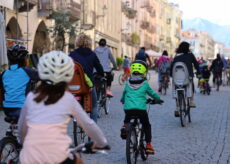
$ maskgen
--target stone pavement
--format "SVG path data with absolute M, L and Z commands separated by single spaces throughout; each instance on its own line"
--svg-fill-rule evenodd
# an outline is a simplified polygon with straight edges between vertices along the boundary
M 156 154 L 149 157 L 147 161 L 143 161 L 139 158 L 137 163 L 144 164 L 226 164 L 230 163 L 230 111 L 230 87 L 220 87 L 220 92 L 212 91 L 210 96 L 202 95 L 197 92 L 195 99 L 196 100 L 197 108 L 191 110 L 192 123 L 185 128 L 181 128 L 179 118 L 174 117 L 173 112 L 175 108 L 175 103 L 171 96 L 171 89 L 166 96 L 162 96 L 165 102 L 163 105 L 156 105 L 152 106 L 149 112 L 149 116 L 152 127 L 153 144 L 156 150 Z M 112 148 L 107 155 L 98 154 L 92 155 L 83 155 L 83 158 L 86 164 L 126 164 L 125 151 L 125 141 L 119 138 L 120 128 L 123 123 L 124 114 L 120 100 L 123 88 L 124 87 L 117 84 L 116 80 L 120 72 L 116 72 L 116 74 L 113 89 L 114 97 L 111 102 L 111 111 L 109 115 L 104 115 L 98 120 L 98 124 L 104 132 Z M 149 83 L 156 92 L 157 87 L 156 82 L 156 74 L 151 71 L 151 78 Z M 0 131 L 2 136 L 6 128 L 3 118 L 1 113 L 0 120 L 1 126 Z

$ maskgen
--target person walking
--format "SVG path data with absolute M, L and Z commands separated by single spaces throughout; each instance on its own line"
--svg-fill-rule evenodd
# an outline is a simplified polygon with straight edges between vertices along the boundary
M 104 72 L 106 76 L 107 84 L 107 89 L 106 94 L 110 96 L 113 96 L 111 91 L 111 87 L 113 79 L 112 68 L 110 64 L 112 63 L 113 67 L 113 69 L 117 70 L 117 66 L 114 58 L 112 53 L 110 49 L 107 45 L 107 43 L 105 39 L 100 39 L 99 44 L 99 46 L 95 48 L 94 52 L 95 52 L 103 68 Z
M 220 82 L 222 85 L 222 73 L 224 66 L 224 65 L 221 58 L 220 54 L 217 54 L 215 61 L 214 59 L 210 68 L 210 71 L 214 72 L 213 73 L 213 84 L 215 84 L 215 81 L 218 76 L 220 76 Z
M 102 76 L 103 78 L 104 74 L 103 68 L 97 56 L 91 49 L 92 45 L 92 41 L 90 37 L 84 34 L 81 34 L 77 39 L 76 43 L 77 49 L 76 49 L 70 53 L 70 57 L 72 57 L 74 61 L 75 61 L 81 64 L 83 68 L 84 71 L 93 83 L 94 83 L 93 72 L 95 68 L 97 72 L 100 76 Z M 97 121 L 98 115 L 97 96 L 95 87 L 93 87 L 92 90 L 92 104 L 93 108 L 91 114 L 90 112 L 90 116 L 96 123 Z

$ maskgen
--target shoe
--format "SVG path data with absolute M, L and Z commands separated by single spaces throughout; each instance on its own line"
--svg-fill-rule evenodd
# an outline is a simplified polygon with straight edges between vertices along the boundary
M 127 127 L 124 125 L 123 125 L 120 130 L 120 136 L 124 141 L 127 137 Z
M 179 117 L 179 111 L 177 110 L 174 111 L 174 116 L 177 117 Z
M 113 95 L 111 91 L 106 91 L 106 95 L 109 97 L 113 97 Z
M 161 93 L 162 89 L 161 85 L 158 89 L 158 92 Z
M 189 105 L 191 109 L 192 108 L 196 108 L 196 105 L 192 100 Z
M 152 145 L 150 144 L 152 143 L 147 143 L 146 146 L 146 153 L 149 154 L 155 154 L 155 151 Z

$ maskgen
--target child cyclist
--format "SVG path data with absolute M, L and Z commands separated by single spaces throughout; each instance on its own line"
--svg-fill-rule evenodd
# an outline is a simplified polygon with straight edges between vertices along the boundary
M 146 153 L 150 154 L 154 154 L 155 152 L 151 144 L 151 125 L 149 121 L 146 102 L 147 100 L 146 96 L 148 95 L 157 101 L 161 101 L 162 103 L 162 100 L 160 100 L 160 96 L 152 90 L 148 83 L 146 79 L 147 69 L 147 65 L 144 61 L 138 60 L 137 60 L 132 63 L 131 68 L 131 76 L 128 82 L 126 82 L 121 101 L 124 105 L 125 118 L 123 127 L 121 129 L 121 137 L 125 139 L 124 135 L 126 134 L 126 127 L 128 123 L 129 123 L 132 116 L 138 116 L 143 126 L 145 135 L 146 145 Z
M 91 120 L 71 93 L 67 91 L 67 83 L 71 81 L 74 71 L 74 64 L 71 58 L 63 52 L 59 51 L 52 51 L 46 54 L 45 54 L 39 59 L 38 68 L 39 77 L 42 81 L 40 85 L 34 91 L 29 93 L 26 99 L 24 107 L 22 109 L 19 121 L 19 129 L 20 139 L 23 145 L 23 147 L 20 153 L 20 162 L 24 164 L 76 164 L 76 159 L 69 158 L 70 153 L 69 148 L 72 142 L 70 137 L 67 134 L 68 124 L 72 115 L 77 121 L 77 122 L 94 142 L 94 147 L 103 148 L 107 146 L 107 141 L 102 132 L 92 119 Z
M 9 117 L 13 117 L 18 120 L 20 113 L 20 111 L 25 101 L 27 93 L 32 89 L 32 81 L 37 82 L 35 81 L 39 80 L 38 76 L 37 71 L 25 67 L 26 56 L 28 55 L 28 52 L 24 46 L 16 44 L 9 48 L 7 54 L 9 61 L 10 64 L 9 69 L 3 72 L 0 77 L 0 86 L 3 90 L 3 109 L 5 114 Z
M 206 84 L 208 84 L 211 73 L 210 72 L 208 68 L 208 66 L 207 62 L 204 62 L 202 65 L 201 73 L 199 83 L 200 81 L 200 88 L 202 92 L 205 88 L 205 85 Z M 207 90 L 208 88 L 210 91 L 210 89 L 209 85 L 206 86 L 207 88 L 208 86 Z

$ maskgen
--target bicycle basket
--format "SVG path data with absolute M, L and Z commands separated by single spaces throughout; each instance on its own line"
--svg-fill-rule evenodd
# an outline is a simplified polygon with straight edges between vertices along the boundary
M 185 64 L 186 63 L 180 62 L 176 62 L 173 67 L 172 77 L 173 81 L 173 83 L 177 86 L 184 86 L 189 84 L 189 75 L 187 67 Z

